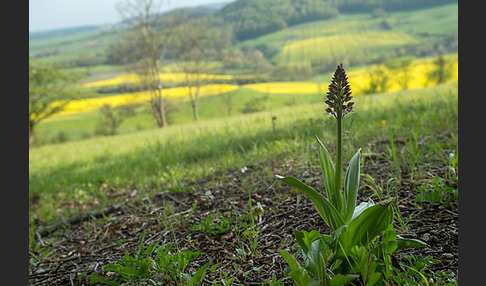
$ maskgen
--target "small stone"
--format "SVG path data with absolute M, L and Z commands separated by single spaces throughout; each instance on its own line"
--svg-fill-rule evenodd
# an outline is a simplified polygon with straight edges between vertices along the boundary
M 426 234 L 422 235 L 422 240 L 428 242 L 426 241 L 430 241 L 431 237 L 429 233 L 424 233 Z
M 450 260 L 454 258 L 454 255 L 450 253 L 444 253 L 440 256 L 440 260 Z

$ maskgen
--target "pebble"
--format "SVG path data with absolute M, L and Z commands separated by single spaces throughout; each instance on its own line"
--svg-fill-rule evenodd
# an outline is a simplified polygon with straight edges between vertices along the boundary
M 440 260 L 450 260 L 454 258 L 454 255 L 450 253 L 444 253 L 440 256 Z
M 427 242 L 430 241 L 431 237 L 429 233 L 424 233 L 426 234 L 422 235 L 422 240 Z

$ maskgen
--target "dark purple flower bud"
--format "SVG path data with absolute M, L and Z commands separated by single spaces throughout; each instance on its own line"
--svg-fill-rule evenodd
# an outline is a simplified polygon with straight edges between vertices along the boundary
M 343 67 L 341 63 L 337 68 L 333 76 L 331 83 L 328 88 L 327 99 L 325 102 L 329 107 L 326 110 L 327 114 L 331 114 L 336 117 L 341 117 L 346 114 L 354 111 L 354 103 L 349 101 L 352 99 L 350 86 L 347 80 L 347 76 Z

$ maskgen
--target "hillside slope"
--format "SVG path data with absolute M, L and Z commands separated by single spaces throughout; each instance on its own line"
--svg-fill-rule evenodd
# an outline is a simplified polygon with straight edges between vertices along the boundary
M 274 51 L 273 54 L 268 54 L 268 60 L 276 65 L 301 64 L 307 65 L 318 71 L 328 71 L 333 69 L 336 62 L 342 62 L 348 65 L 359 65 L 382 62 L 395 57 L 406 56 L 425 57 L 438 48 L 442 48 L 451 53 L 457 52 L 458 28 L 458 4 L 453 3 L 414 11 L 389 12 L 384 16 L 377 16 L 367 13 L 342 14 L 333 19 L 309 22 L 290 27 L 252 39 L 240 42 L 237 47 L 253 46 L 264 52 L 268 50 Z
M 383 11 L 396 11 L 420 9 L 452 3 L 457 3 L 457 0 L 354 0 L 342 1 L 320 0 L 271 0 L 267 1 L 251 0 L 238 0 L 229 4 L 216 13 L 216 17 L 222 18 L 225 23 L 233 27 L 235 36 L 240 41 L 250 39 L 283 29 L 297 24 L 320 20 L 331 19 L 336 17 L 340 14 L 353 13 L 371 13 L 378 10 Z

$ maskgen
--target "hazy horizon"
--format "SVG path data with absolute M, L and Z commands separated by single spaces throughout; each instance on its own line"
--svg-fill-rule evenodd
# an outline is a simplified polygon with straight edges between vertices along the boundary
M 121 17 L 115 8 L 115 4 L 121 0 L 105 0 L 101 1 L 93 0 L 29 0 L 29 33 L 34 32 L 43 32 L 62 29 L 94 25 L 106 25 L 115 24 L 121 21 Z M 193 7 L 201 5 L 228 2 L 232 0 L 173 0 L 171 1 L 162 1 L 161 12 L 167 11 L 184 7 Z

